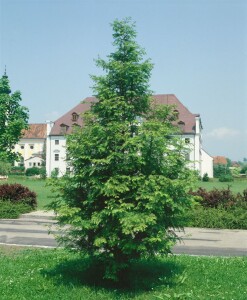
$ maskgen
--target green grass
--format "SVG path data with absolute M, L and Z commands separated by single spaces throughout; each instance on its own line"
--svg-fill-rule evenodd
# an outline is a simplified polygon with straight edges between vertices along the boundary
M 37 209 L 45 209 L 45 206 L 51 202 L 52 201 L 49 197 L 52 195 L 50 187 L 46 186 L 46 180 L 29 178 L 25 176 L 9 176 L 8 180 L 6 181 L 1 181 L 0 183 L 18 183 L 28 187 L 31 191 L 33 191 L 37 193 L 37 199 L 38 205 Z
M 224 258 L 177 256 L 172 256 L 154 261 L 144 261 L 140 263 L 133 264 L 131 270 L 120 281 L 116 286 L 100 279 L 98 270 L 88 268 L 88 260 L 76 254 L 69 253 L 62 249 L 52 250 L 24 250 L 0 247 L 0 254 L 1 263 L 0 272 L 0 280 L 1 284 L 0 295 L 0 300 L 25 299 L 72 299 L 109 300 L 114 299 L 119 300 L 186 299 L 218 299 L 228 299 L 243 300 L 247 299 L 247 279 L 246 275 L 247 265 L 247 258 Z
M 213 179 L 208 182 L 204 182 L 200 181 L 197 182 L 196 185 L 198 188 L 201 187 L 206 189 L 207 190 L 211 190 L 215 188 L 219 189 L 226 188 L 230 185 L 230 189 L 235 193 L 239 193 L 238 192 L 242 193 L 243 191 L 243 190 L 247 189 L 247 179 L 236 179 L 232 182 L 219 182 L 218 179 Z

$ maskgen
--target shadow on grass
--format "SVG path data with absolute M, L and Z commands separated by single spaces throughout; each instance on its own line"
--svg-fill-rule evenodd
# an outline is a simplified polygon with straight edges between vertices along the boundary
M 72 259 L 58 264 L 53 268 L 42 272 L 45 277 L 52 278 L 58 285 L 79 286 L 85 285 L 94 288 L 103 288 L 110 291 L 115 290 L 122 293 L 127 293 L 131 292 L 138 293 L 151 290 L 151 289 L 162 285 L 171 287 L 176 285 L 176 277 L 183 272 L 184 266 L 168 258 L 149 260 L 144 260 L 137 262 L 133 262 L 128 270 L 125 270 L 119 277 L 119 281 L 115 282 L 103 279 L 103 273 L 104 271 L 101 265 L 96 263 L 91 263 L 90 259 L 84 258 L 79 259 Z

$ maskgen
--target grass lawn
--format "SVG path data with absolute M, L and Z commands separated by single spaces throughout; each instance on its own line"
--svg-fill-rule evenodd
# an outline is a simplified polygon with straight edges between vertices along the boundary
M 211 190 L 215 188 L 219 189 L 226 188 L 229 186 L 230 186 L 230 188 L 234 193 L 243 192 L 243 190 L 247 189 L 247 179 L 236 179 L 232 182 L 219 182 L 218 179 L 213 179 L 212 181 L 206 182 L 198 181 L 196 184 L 197 188 L 201 187 L 206 189 L 207 190 Z
M 151 262 L 144 262 L 133 265 L 131 271 L 122 279 L 118 285 L 111 285 L 99 279 L 98 270 L 87 269 L 88 261 L 75 254 L 69 253 L 61 249 L 50 250 L 10 248 L 1 246 L 0 251 L 1 266 L 0 271 L 0 280 L 1 284 L 0 295 L 0 300 L 23 299 L 73 299 L 108 300 L 112 299 L 121 300 L 130 299 L 134 300 L 169 299 L 218 299 L 228 299 L 243 300 L 247 299 L 247 258 L 227 258 L 207 257 L 171 256 Z
M 10 176 L 7 182 L 10 183 L 19 183 L 23 185 L 28 187 L 31 190 L 37 193 L 38 207 L 38 209 L 44 209 L 46 205 L 50 203 L 52 198 L 48 198 L 52 195 L 50 187 L 46 186 L 46 181 L 44 180 L 38 179 L 34 179 L 23 176 Z M 199 182 L 199 180 L 196 184 L 197 187 L 201 187 L 210 190 L 214 188 L 218 188 L 219 189 L 223 188 L 227 188 L 229 184 L 232 191 L 236 193 L 241 192 L 245 189 L 247 189 L 247 179 L 236 180 L 233 182 L 220 182 L 216 179 L 212 180 L 214 181 L 206 182 Z M 1 181 L 0 184 L 2 183 L 6 183 L 6 181 Z
M 9 176 L 8 180 L 6 181 L 1 181 L 0 183 L 19 183 L 25 186 L 26 186 L 32 191 L 36 192 L 37 194 L 38 209 L 44 209 L 46 205 L 50 203 L 51 201 L 52 200 L 48 197 L 52 195 L 50 187 L 46 186 L 46 180 L 36 179 L 29 178 L 25 176 Z

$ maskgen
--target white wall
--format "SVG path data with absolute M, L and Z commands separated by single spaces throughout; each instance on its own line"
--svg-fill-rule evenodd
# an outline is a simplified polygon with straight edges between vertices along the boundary
M 206 152 L 202 149 L 201 162 L 202 169 L 201 170 L 201 176 L 202 176 L 206 173 L 208 174 L 209 178 L 213 178 L 213 157 L 212 157 Z
M 58 169 L 59 173 L 59 177 L 65 174 L 68 166 L 66 160 L 66 138 L 63 136 L 48 136 L 47 141 L 47 145 L 46 164 L 46 168 L 47 176 L 50 177 L 52 172 L 56 169 Z

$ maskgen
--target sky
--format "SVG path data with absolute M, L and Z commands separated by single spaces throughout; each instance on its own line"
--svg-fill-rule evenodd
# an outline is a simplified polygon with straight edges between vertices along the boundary
M 213 156 L 222 155 L 234 160 L 243 160 L 247 155 L 247 0 L 242 0 L 0 0 L 0 76 L 3 76 L 6 67 L 12 91 L 20 90 L 22 95 L 22 105 L 28 107 L 30 115 L 30 123 L 42 123 L 48 120 L 55 120 L 75 106 L 86 97 L 92 95 L 92 81 L 89 74 L 97 75 L 103 73 L 94 65 L 97 57 L 105 58 L 114 51 L 111 24 L 114 20 L 130 17 L 136 22 L 137 41 L 146 51 L 146 58 L 150 58 L 154 65 L 150 82 L 150 87 L 154 94 L 174 94 L 193 113 L 200 113 L 203 127 L 203 149 Z

